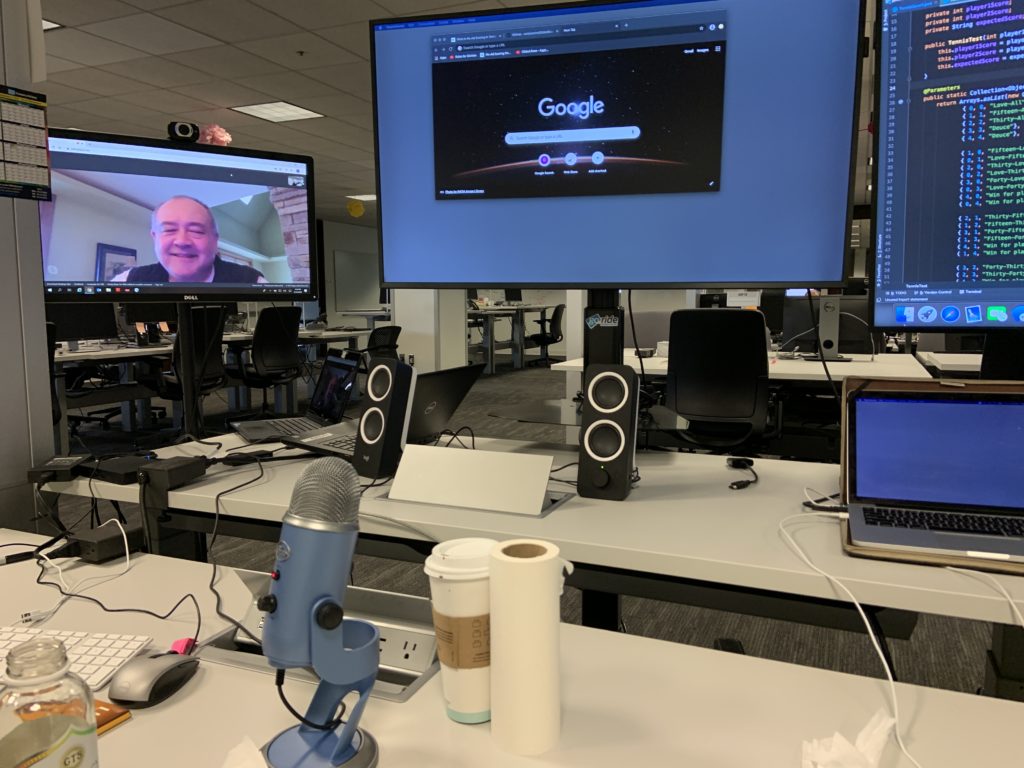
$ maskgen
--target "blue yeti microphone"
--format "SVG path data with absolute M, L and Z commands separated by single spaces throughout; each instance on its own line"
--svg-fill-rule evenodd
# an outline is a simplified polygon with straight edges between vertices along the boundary
M 258 600 L 258 607 L 266 613 L 263 635 L 263 652 L 272 666 L 278 669 L 277 683 L 283 702 L 302 724 L 280 733 L 263 748 L 266 759 L 276 768 L 341 766 L 358 756 L 358 766 L 371 766 L 377 763 L 377 744 L 368 733 L 356 729 L 379 666 L 379 631 L 370 623 L 343 618 L 343 602 L 357 538 L 360 489 L 358 474 L 350 464 L 339 458 L 327 457 L 312 461 L 299 476 L 284 519 L 269 593 Z M 321 679 L 305 717 L 298 714 L 285 700 L 283 691 L 284 669 L 311 667 Z M 336 713 L 343 698 L 354 690 L 360 697 L 345 721 Z

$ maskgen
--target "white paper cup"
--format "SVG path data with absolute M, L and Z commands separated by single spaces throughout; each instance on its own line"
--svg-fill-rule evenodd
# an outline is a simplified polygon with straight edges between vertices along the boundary
M 483 538 L 466 538 L 443 542 L 435 546 L 426 561 L 424 570 L 430 579 L 433 615 L 441 670 L 442 686 L 448 717 L 460 723 L 480 723 L 490 721 L 490 619 L 489 596 L 489 555 L 497 541 Z
M 668 357 L 669 349 L 669 341 L 658 341 L 656 347 L 656 356 L 661 357 Z

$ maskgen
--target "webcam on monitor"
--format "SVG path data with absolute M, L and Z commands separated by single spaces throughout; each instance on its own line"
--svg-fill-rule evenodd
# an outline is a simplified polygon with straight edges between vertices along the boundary
M 178 121 L 172 121 L 167 125 L 168 134 L 168 138 L 173 141 L 188 142 L 197 142 L 200 134 L 200 129 L 199 125 L 193 123 Z

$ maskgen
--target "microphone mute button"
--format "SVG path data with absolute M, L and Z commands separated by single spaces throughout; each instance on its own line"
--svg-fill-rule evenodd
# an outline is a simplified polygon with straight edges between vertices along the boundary
M 266 613 L 273 613 L 277 607 L 277 601 L 276 596 L 269 594 L 258 597 L 257 604 L 257 609 Z

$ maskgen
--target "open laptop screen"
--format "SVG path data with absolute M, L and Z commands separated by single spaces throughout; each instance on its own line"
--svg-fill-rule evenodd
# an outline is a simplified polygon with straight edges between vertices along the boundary
M 349 400 L 356 373 L 357 363 L 334 355 L 329 355 L 325 360 L 317 385 L 309 405 L 309 410 L 318 417 L 325 419 L 330 423 L 337 423 L 341 421 L 346 406 Z
M 851 500 L 883 503 L 904 502 L 934 506 L 997 509 L 1018 509 L 1024 506 L 1019 474 L 1024 438 L 1024 399 L 1012 396 L 997 397 L 966 393 L 962 396 L 858 396 L 851 411 Z

